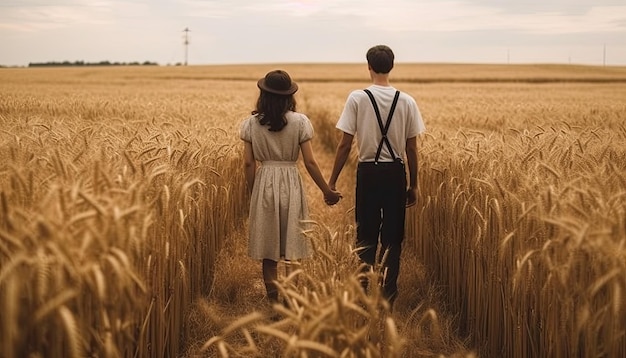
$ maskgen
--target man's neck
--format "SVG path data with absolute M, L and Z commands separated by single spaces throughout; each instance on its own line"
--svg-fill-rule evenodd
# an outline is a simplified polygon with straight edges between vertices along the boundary
M 388 87 L 390 86 L 389 78 L 389 74 L 380 74 L 376 73 L 371 70 L 370 69 L 371 79 L 373 84 L 376 85 Z

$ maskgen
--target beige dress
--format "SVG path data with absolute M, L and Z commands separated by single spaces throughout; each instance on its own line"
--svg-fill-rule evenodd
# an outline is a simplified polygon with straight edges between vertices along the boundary
M 303 114 L 289 111 L 286 116 L 288 124 L 279 132 L 268 131 L 268 126 L 261 125 L 257 116 L 252 116 L 243 121 L 240 128 L 240 138 L 252 144 L 254 157 L 260 164 L 255 176 L 249 212 L 249 255 L 255 259 L 271 259 L 277 261 L 281 259 L 293 260 L 311 256 L 311 242 L 301 233 L 304 227 L 302 221 L 308 218 L 308 208 L 301 176 L 296 164 L 300 151 L 300 144 L 313 138 L 313 128 L 308 118 Z

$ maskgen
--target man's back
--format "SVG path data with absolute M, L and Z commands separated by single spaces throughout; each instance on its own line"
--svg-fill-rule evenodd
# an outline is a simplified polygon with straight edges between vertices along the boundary
M 336 126 L 340 130 L 351 135 L 356 136 L 358 144 L 360 162 L 373 162 L 380 142 L 382 138 L 382 134 L 378 124 L 373 106 L 367 94 L 362 90 L 357 90 L 350 93 L 341 116 Z M 401 92 L 387 134 L 396 157 L 402 157 L 405 151 L 406 140 L 416 136 L 425 130 L 424 124 L 421 115 L 414 99 L 406 93 Z M 394 96 L 397 90 L 391 86 L 372 85 L 367 88 L 373 94 L 379 109 L 383 124 L 385 126 Z M 383 162 L 393 162 L 393 157 L 384 145 L 379 160 Z

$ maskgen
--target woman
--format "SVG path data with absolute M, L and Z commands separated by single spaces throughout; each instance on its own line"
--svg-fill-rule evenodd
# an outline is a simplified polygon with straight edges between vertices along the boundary
M 278 278 L 277 268 L 280 258 L 287 261 L 300 259 L 311 255 L 311 246 L 302 232 L 302 221 L 308 217 L 308 208 L 301 177 L 296 162 L 301 152 L 308 173 L 324 195 L 325 202 L 330 205 L 337 203 L 341 197 L 338 192 L 331 190 L 323 176 L 314 157 L 310 141 L 313 136 L 313 128 L 307 116 L 296 111 L 296 103 L 293 95 L 299 88 L 286 71 L 276 70 L 270 72 L 257 83 L 260 91 L 255 110 L 242 124 L 240 130 L 240 137 L 244 142 L 244 167 L 246 180 L 251 196 L 249 223 L 249 253 L 252 258 L 262 260 L 263 277 L 268 297 L 271 303 L 278 302 L 278 293 L 276 282 Z

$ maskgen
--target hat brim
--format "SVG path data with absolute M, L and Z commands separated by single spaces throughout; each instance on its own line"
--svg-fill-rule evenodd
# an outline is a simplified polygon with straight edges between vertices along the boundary
M 271 93 L 281 95 L 291 95 L 295 93 L 298 89 L 298 85 L 294 82 L 292 80 L 290 88 L 286 90 L 279 90 L 273 89 L 268 87 L 265 82 L 265 78 L 262 78 L 258 81 L 257 86 L 262 90 Z

